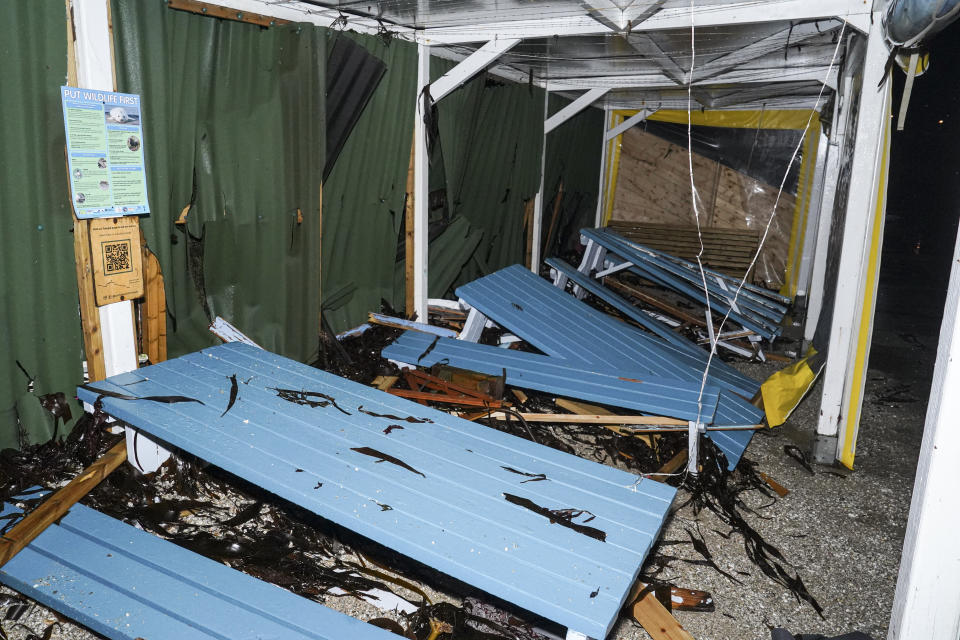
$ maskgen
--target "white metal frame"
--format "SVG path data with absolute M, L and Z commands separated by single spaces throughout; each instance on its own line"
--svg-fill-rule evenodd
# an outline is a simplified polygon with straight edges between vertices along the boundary
M 79 87 L 108 91 L 114 90 L 109 19 L 107 0 L 72 0 L 74 26 L 76 34 L 75 49 Z M 110 376 L 138 369 L 138 359 L 132 301 L 124 301 L 98 307 L 99 320 L 106 376 Z M 135 439 L 134 429 L 126 429 L 126 437 L 129 462 L 145 473 L 153 472 L 170 456 L 169 452 L 144 436 Z
M 418 44 L 418 71 L 414 136 L 414 310 L 418 320 L 426 322 L 428 318 L 428 248 L 429 200 L 429 160 L 427 146 L 427 135 L 424 117 L 428 108 L 426 90 L 430 82 L 430 47 L 424 44 Z
M 960 325 L 960 234 L 958 234 L 940 334 L 940 340 L 907 526 L 888 634 L 889 640 L 956 640 L 960 626 L 960 548 L 955 541 L 960 525 L 960 505 L 956 494 L 957 462 L 960 458 L 960 431 L 956 427 L 956 417 L 960 412 Z
M 828 350 L 829 355 L 824 374 L 824 388 L 817 431 L 818 438 L 837 438 L 836 457 L 842 451 L 848 412 L 853 410 L 859 414 L 860 406 L 848 406 L 854 379 L 855 358 L 861 315 L 868 314 L 872 318 L 874 308 L 862 309 L 867 278 L 867 259 L 870 247 L 874 216 L 877 212 L 877 191 L 882 165 L 883 143 L 890 97 L 889 79 L 885 78 L 888 53 L 878 12 L 868 38 L 863 68 L 862 85 L 842 244 Z M 815 452 L 821 461 L 826 457 L 827 448 L 820 448 Z M 860 376 L 861 393 L 865 376 Z

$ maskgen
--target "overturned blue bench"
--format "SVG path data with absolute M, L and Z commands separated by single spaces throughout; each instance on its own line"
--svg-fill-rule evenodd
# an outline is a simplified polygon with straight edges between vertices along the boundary
M 76 504 L 56 525 L 51 525 L 0 570 L 0 582 L 112 640 L 160 639 L 195 640 L 342 640 L 348 638 L 362 640 L 395 640 L 395 635 L 206 558 L 84 506 Z M 7 503 L 3 515 L 20 510 Z
M 103 411 L 171 446 L 180 448 L 382 545 L 528 611 L 593 638 L 606 638 L 657 536 L 676 492 L 673 488 L 533 443 L 367 387 L 248 345 L 231 342 L 82 387 L 77 393 L 85 403 L 102 403 Z

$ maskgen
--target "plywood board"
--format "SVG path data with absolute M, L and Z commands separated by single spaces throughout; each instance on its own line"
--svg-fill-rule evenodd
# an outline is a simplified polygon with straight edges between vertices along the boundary
M 133 217 L 102 218 L 90 222 L 89 233 L 95 297 L 98 306 L 139 298 L 143 295 L 144 288 L 139 220 Z

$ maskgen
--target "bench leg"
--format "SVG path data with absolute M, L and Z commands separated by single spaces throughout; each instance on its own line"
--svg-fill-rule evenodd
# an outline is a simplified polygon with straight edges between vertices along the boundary
M 128 426 L 125 431 L 127 450 L 127 460 L 130 464 L 143 473 L 151 473 L 157 471 L 162 464 L 171 456 L 170 452 L 142 433 Z
M 476 343 L 479 339 L 483 329 L 487 322 L 487 317 L 475 308 L 471 308 L 463 327 L 457 339 Z
M 568 629 L 566 635 L 566 640 L 591 640 L 586 634 L 572 630 L 573 629 Z

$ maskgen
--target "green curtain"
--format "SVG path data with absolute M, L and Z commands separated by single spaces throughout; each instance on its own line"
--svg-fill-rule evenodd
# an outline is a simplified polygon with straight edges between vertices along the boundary
M 320 189 L 324 158 L 326 30 L 308 25 L 290 25 L 268 28 L 171 10 L 163 0 L 112 1 L 118 89 L 142 95 L 147 173 L 151 214 L 141 221 L 149 246 L 159 257 L 167 288 L 169 350 L 171 357 L 217 343 L 206 327 L 214 316 L 221 315 L 267 349 L 305 362 L 316 355 L 320 298 L 321 217 Z M 187 204 L 191 207 L 184 226 L 174 223 Z
M 330 37 L 350 37 L 385 62 L 387 70 L 345 145 L 324 186 L 323 237 L 323 281 L 324 299 L 332 301 L 324 311 L 333 328 L 338 331 L 350 328 L 364 322 L 368 311 L 378 310 L 382 298 L 394 305 L 394 280 L 398 234 L 403 218 L 406 183 L 413 132 L 416 91 L 417 47 L 411 43 L 398 41 L 385 42 L 378 37 L 344 32 Z M 346 290 L 353 291 L 349 296 L 336 295 Z
M 53 434 L 53 416 L 41 407 L 39 397 L 61 391 L 68 400 L 75 396 L 75 386 L 82 382 L 82 340 L 78 312 L 71 215 L 65 161 L 65 140 L 59 93 L 67 73 L 66 16 L 64 0 L 5 0 L 0 3 L 0 95 L 0 138 L 4 150 L 0 159 L 0 327 L 0 448 L 45 441 Z M 83 409 L 71 401 L 72 415 L 78 418 Z M 17 363 L 33 378 L 32 392 L 28 388 L 28 379 Z
M 473 261 L 466 264 L 456 281 L 457 286 L 513 263 L 521 263 L 525 260 L 524 208 L 527 201 L 534 198 L 539 187 L 544 107 L 544 92 L 540 89 L 512 83 L 504 83 L 481 74 L 438 103 L 438 117 L 447 178 L 448 198 L 453 216 L 462 215 L 472 227 L 484 232 Z
M 584 110 L 565 122 L 548 134 L 545 164 L 545 199 L 543 225 L 543 242 L 546 243 L 553 210 L 551 200 L 556 196 L 561 180 L 563 184 L 563 196 L 555 225 L 552 246 L 544 246 L 544 258 L 575 249 L 579 244 L 579 230 L 585 227 L 592 227 L 595 219 L 604 123 L 603 109 L 591 107 Z M 570 102 L 559 96 L 550 96 L 550 113 L 556 113 Z

